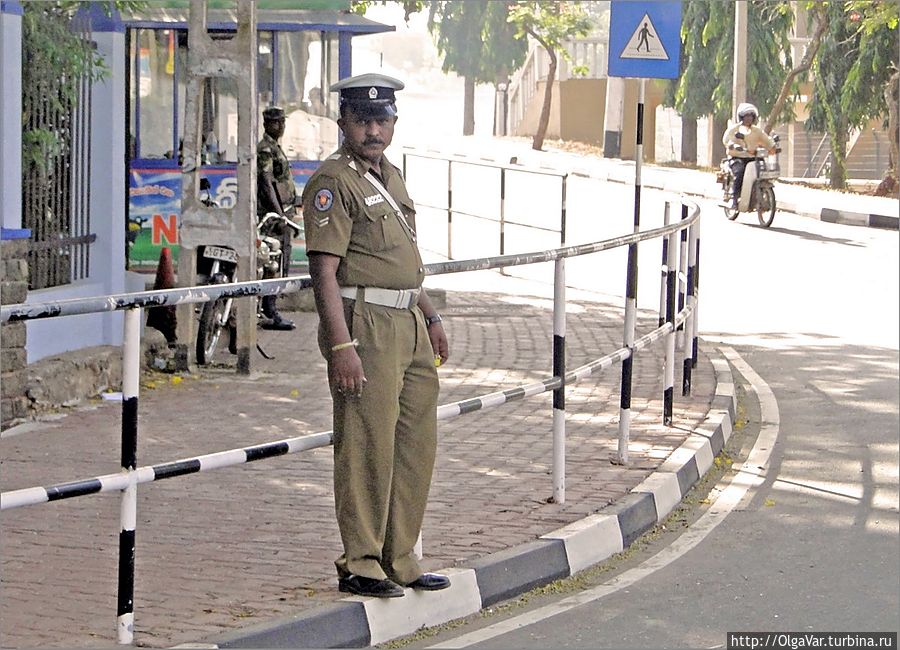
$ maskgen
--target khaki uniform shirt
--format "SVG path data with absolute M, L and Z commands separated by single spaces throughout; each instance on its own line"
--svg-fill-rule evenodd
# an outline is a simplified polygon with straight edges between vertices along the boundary
M 376 188 L 363 176 L 372 168 L 368 162 L 353 155 L 345 145 L 323 162 L 307 183 L 303 191 L 304 221 L 307 253 L 329 253 L 342 258 L 336 273 L 339 286 L 357 286 L 393 289 L 408 289 L 421 287 L 424 277 L 424 267 L 416 244 L 415 206 L 409 196 L 399 170 L 383 156 L 380 166 L 382 183 L 402 211 L 402 219 Z
M 291 172 L 289 162 L 281 147 L 267 132 L 258 144 L 257 151 L 257 196 L 258 214 L 261 216 L 270 210 L 265 207 L 269 204 L 268 197 L 262 190 L 262 186 L 259 180 L 266 173 L 271 174 L 276 192 L 286 215 L 293 215 L 296 192 L 296 187 Z
M 726 130 L 722 140 L 726 148 L 727 155 L 735 157 L 746 158 L 750 158 L 754 157 L 758 147 L 762 147 L 768 150 L 775 147 L 775 141 L 759 127 L 753 124 L 748 128 L 739 123 Z M 738 145 L 744 148 L 744 151 L 740 151 L 729 149 L 729 145 Z M 735 138 L 735 134 L 739 131 L 745 135 L 743 140 Z

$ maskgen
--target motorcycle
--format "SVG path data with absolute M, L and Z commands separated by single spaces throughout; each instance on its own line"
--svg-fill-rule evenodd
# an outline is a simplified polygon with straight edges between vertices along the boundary
M 734 177 L 728 157 L 722 159 L 716 181 L 722 185 L 724 201 L 720 204 L 729 220 L 735 220 L 740 212 L 756 212 L 760 224 L 764 227 L 769 227 L 773 222 L 777 206 L 774 190 L 774 180 L 780 177 L 780 166 L 778 158 L 781 149 L 778 145 L 779 136 L 774 134 L 773 138 L 776 142 L 775 153 L 770 155 L 764 147 L 757 148 L 752 159 L 746 164 L 741 192 L 735 209 L 732 192 Z M 737 145 L 732 148 L 737 151 L 747 151 L 744 147 Z M 739 133 L 735 136 L 743 140 L 743 134 Z
M 229 352 L 236 354 L 236 327 L 234 297 L 224 297 L 204 303 L 200 312 L 196 347 L 196 360 L 199 365 L 207 365 L 211 360 L 222 334 L 227 330 L 229 335 Z M 282 260 L 281 236 L 273 236 L 273 230 L 286 230 L 285 225 L 298 235 L 301 231 L 301 226 L 282 215 L 270 211 L 257 222 L 256 255 L 257 262 L 256 278 L 279 277 Z M 238 255 L 232 248 L 218 245 L 198 246 L 198 280 L 202 284 L 225 284 L 235 282 Z M 257 318 L 261 317 L 260 300 L 256 299 Z

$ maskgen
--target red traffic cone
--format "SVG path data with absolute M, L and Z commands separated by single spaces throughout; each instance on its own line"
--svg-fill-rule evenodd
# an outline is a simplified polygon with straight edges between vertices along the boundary
M 168 344 L 174 344 L 176 340 L 176 306 L 155 307 L 148 309 L 147 325 L 156 329 L 163 333 Z M 153 288 L 153 290 L 171 289 L 175 287 L 174 271 L 171 253 L 169 247 L 162 247 Z

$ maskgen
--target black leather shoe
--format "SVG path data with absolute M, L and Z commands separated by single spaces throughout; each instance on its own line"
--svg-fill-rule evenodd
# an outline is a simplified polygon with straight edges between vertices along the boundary
M 414 581 L 406 586 L 418 590 L 433 591 L 442 590 L 450 587 L 451 583 L 449 578 L 443 575 L 432 573 L 423 573 Z
M 295 325 L 293 321 L 284 318 L 278 313 L 267 322 L 260 325 L 262 329 L 271 330 L 289 331 L 295 329 Z
M 367 597 L 386 598 L 403 597 L 405 592 L 402 587 L 388 579 L 384 579 L 380 580 L 356 575 L 351 575 L 347 577 L 339 579 L 339 591 Z

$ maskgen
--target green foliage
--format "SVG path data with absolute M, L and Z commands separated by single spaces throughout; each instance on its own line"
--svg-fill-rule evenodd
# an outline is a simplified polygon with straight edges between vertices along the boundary
M 721 35 L 714 37 L 705 32 L 705 26 L 710 22 L 711 3 L 707 0 L 697 0 L 683 4 L 681 36 L 682 45 L 681 66 L 681 75 L 679 79 L 669 83 L 667 94 L 667 103 L 674 106 L 685 119 L 694 119 L 717 112 L 712 96 L 720 84 L 716 74 L 715 63 L 723 39 Z
M 405 11 L 404 20 L 408 22 L 411 15 L 422 11 L 425 7 L 425 0 L 351 0 L 350 7 L 351 12 L 360 15 L 364 15 L 369 7 L 377 5 L 386 6 L 388 3 L 401 5 Z
M 820 48 L 813 66 L 814 74 L 813 94 L 809 104 L 809 116 L 806 123 L 807 130 L 827 132 L 831 144 L 832 166 L 832 186 L 838 188 L 843 187 L 845 180 L 846 143 L 850 124 L 842 100 L 844 86 L 859 51 L 860 36 L 846 14 L 843 2 L 832 1 L 820 8 L 827 25 Z
M 549 52 L 556 53 L 569 60 L 569 56 L 564 47 L 566 41 L 574 38 L 587 36 L 591 32 L 593 23 L 579 3 L 569 2 L 561 2 L 520 1 L 510 6 L 509 20 L 516 28 L 516 38 L 523 38 L 526 34 L 532 36 Z
M 486 0 L 453 0 L 432 3 L 429 15 L 428 27 L 434 38 L 437 49 L 444 58 L 442 68 L 444 72 L 453 71 L 478 83 L 494 83 L 506 77 L 524 61 L 526 44 L 515 39 L 515 30 L 508 22 L 507 4 L 500 2 L 490 2 Z
M 831 144 L 832 170 L 831 182 L 833 187 L 843 187 L 845 180 L 846 145 L 850 129 L 863 127 L 873 118 L 886 117 L 890 114 L 884 91 L 898 69 L 897 34 L 898 18 L 898 3 L 894 0 L 849 1 L 843 2 L 833 0 L 825 4 L 816 6 L 827 26 L 820 50 L 814 64 L 815 77 L 813 94 L 810 101 L 807 129 L 827 132 Z
M 71 21 L 82 2 L 23 2 L 23 55 L 22 78 L 23 96 L 32 98 L 23 104 L 23 169 L 36 169 L 42 174 L 46 174 L 56 158 L 68 152 L 68 113 L 77 100 L 77 79 L 84 78 L 94 81 L 102 78 L 108 73 L 102 58 L 86 45 L 81 37 L 71 29 Z M 46 114 L 65 115 L 58 124 L 33 123 L 32 114 L 39 111 Z
M 720 119 L 730 117 L 732 109 L 732 86 L 734 58 L 735 3 L 718 0 L 692 0 L 683 4 L 681 40 L 682 44 L 682 74 L 674 89 L 669 90 L 668 97 L 683 116 L 694 119 L 710 113 Z M 779 93 L 784 78 L 792 66 L 789 37 L 793 23 L 793 14 L 788 0 L 750 0 L 748 6 L 747 90 L 750 98 L 764 115 L 771 109 Z
M 856 25 L 854 38 L 858 38 L 857 54 L 848 72 L 846 81 L 841 94 L 841 106 L 851 127 L 863 127 L 870 119 L 887 116 L 888 108 L 882 89 L 898 69 L 898 50 L 897 35 L 899 2 L 861 2 L 855 0 L 847 3 L 845 9 L 851 28 Z
M 579 3 L 569 2 L 553 2 L 519 1 L 509 7 L 509 22 L 516 26 L 516 38 L 524 39 L 526 35 L 531 36 L 547 51 L 550 61 L 548 77 L 545 88 L 541 112 L 532 144 L 532 149 L 541 150 L 549 123 L 553 87 L 558 56 L 562 56 L 566 61 L 571 61 L 571 57 L 565 47 L 565 41 L 590 34 L 593 26 L 592 20 Z

